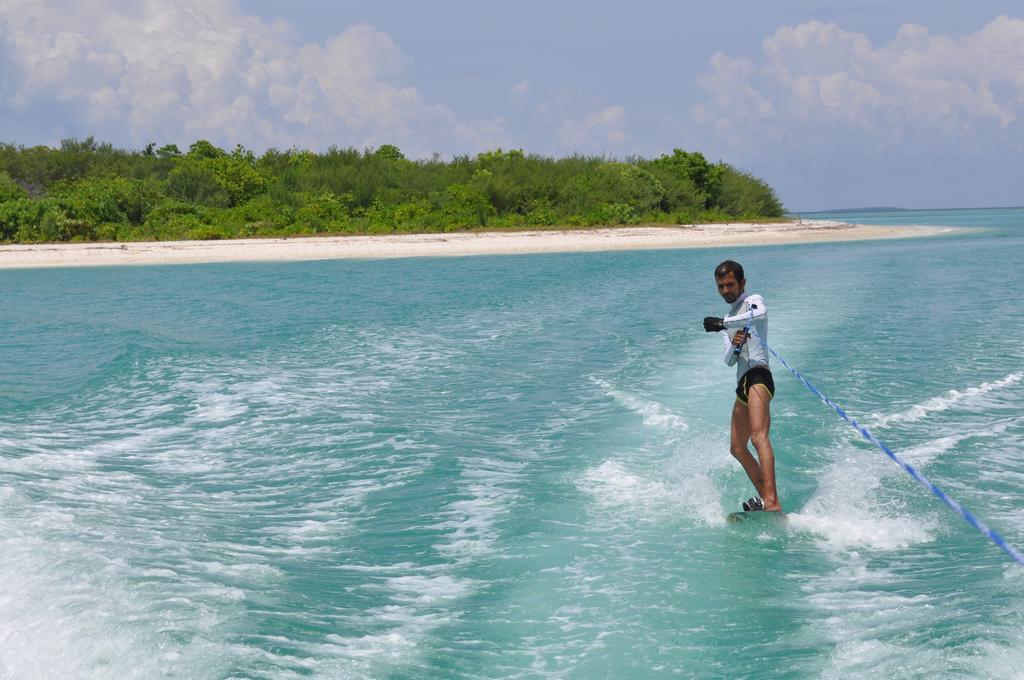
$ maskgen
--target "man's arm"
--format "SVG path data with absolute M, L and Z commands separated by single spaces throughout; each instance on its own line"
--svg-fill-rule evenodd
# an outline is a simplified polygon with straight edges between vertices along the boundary
M 753 321 L 761 320 L 767 316 L 767 309 L 763 299 L 758 295 L 752 295 L 747 298 L 749 307 L 749 311 L 743 313 L 735 316 L 727 316 L 722 319 L 722 326 L 727 329 L 734 328 L 743 328 Z

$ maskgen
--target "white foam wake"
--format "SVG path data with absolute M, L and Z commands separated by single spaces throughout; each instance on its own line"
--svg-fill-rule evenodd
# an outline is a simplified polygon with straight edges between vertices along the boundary
M 643 424 L 647 426 L 663 428 L 674 432 L 684 432 L 689 429 L 689 425 L 682 416 L 675 413 L 667 406 L 654 400 L 645 399 L 637 395 L 617 389 L 608 382 L 599 378 L 590 378 L 593 382 L 605 390 L 616 402 L 641 416 Z
M 903 514 L 878 497 L 885 478 L 899 473 L 899 469 L 881 457 L 866 457 L 860 451 L 853 451 L 834 462 L 822 473 L 820 484 L 807 504 L 798 512 L 789 514 L 789 527 L 810 533 L 822 539 L 826 552 L 846 553 L 863 549 L 886 551 L 897 550 L 933 540 L 933 527 L 930 520 Z
M 1024 417 L 995 423 L 981 428 L 960 431 L 953 434 L 936 438 L 915 446 L 903 449 L 899 453 L 901 459 L 919 468 L 930 464 L 939 457 L 954 449 L 963 442 L 970 439 L 980 439 L 1001 436 L 1007 429 L 1024 421 Z
M 729 464 L 726 456 L 715 460 L 704 469 L 695 469 L 692 460 L 672 459 L 647 470 L 630 469 L 623 461 L 610 459 L 585 471 L 578 481 L 579 488 L 593 498 L 595 507 L 603 511 L 610 511 L 609 517 L 632 523 L 658 522 L 685 517 L 690 517 L 706 525 L 724 524 L 725 511 L 721 503 L 721 491 L 710 476 L 712 467 Z
M 962 390 L 951 390 L 944 395 L 934 397 L 901 412 L 893 414 L 875 414 L 871 416 L 870 424 L 875 427 L 883 427 L 891 423 L 902 422 L 914 422 L 926 417 L 932 413 L 945 411 L 958 406 L 969 406 L 981 398 L 993 392 L 1019 383 L 1024 377 L 1024 373 L 1012 373 L 1001 379 Z

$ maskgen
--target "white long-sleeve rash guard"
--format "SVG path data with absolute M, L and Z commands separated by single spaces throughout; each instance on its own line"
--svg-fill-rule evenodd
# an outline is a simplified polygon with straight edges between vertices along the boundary
M 726 365 L 737 365 L 737 381 L 748 371 L 755 366 L 769 366 L 768 353 L 764 344 L 767 340 L 767 309 L 763 299 L 759 294 L 743 293 L 733 304 L 729 315 L 722 320 L 726 330 L 721 331 L 725 351 L 723 359 Z M 732 340 L 734 334 L 749 325 L 756 331 L 756 336 L 751 332 L 738 355 L 733 351 Z

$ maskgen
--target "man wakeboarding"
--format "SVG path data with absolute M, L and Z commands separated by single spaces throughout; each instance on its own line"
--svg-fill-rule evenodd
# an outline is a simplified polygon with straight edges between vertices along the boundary
M 773 449 L 769 437 L 771 419 L 770 404 L 775 388 L 768 362 L 767 339 L 767 308 L 761 295 L 746 292 L 743 266 L 728 259 L 716 267 L 714 274 L 719 294 L 731 306 L 729 315 L 724 317 L 706 317 L 703 322 L 705 331 L 721 333 L 724 345 L 724 361 L 728 366 L 736 365 L 738 383 L 732 412 L 730 452 L 742 466 L 758 494 L 742 504 L 744 511 L 764 511 L 777 512 L 782 510 L 776 487 Z M 757 453 L 756 459 L 748 449 L 747 442 L 752 442 Z

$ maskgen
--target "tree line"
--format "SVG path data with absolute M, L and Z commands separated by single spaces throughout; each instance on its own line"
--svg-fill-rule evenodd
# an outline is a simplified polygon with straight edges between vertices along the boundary
M 393 144 L 365 150 L 331 147 L 325 152 L 270 149 L 260 155 L 239 145 L 229 152 L 201 139 L 184 151 L 172 144 L 125 151 L 90 138 L 62 140 L 60 147 L 0 145 L 0 242 L 114 241 L 204 239 L 325 234 L 370 234 L 564 226 L 628 225 L 646 223 L 677 224 L 781 217 L 784 209 L 774 190 L 762 180 L 725 163 L 709 163 L 701 153 L 677 149 L 656 159 L 630 158 L 624 161 L 579 155 L 556 159 L 515 150 L 497 150 L 450 159 L 410 160 Z

